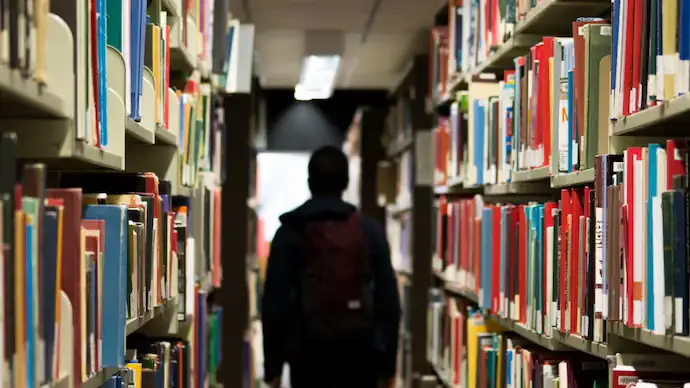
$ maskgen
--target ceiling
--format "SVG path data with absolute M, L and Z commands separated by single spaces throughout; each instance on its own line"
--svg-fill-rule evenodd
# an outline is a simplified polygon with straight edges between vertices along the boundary
M 365 37 L 365 30 L 377 0 L 230 0 L 230 12 L 241 21 L 255 23 L 256 29 L 257 71 L 264 88 L 294 88 L 298 81 L 304 49 L 305 30 L 339 30 L 344 32 L 345 47 L 336 87 L 342 89 L 390 89 L 397 84 L 408 67 L 413 55 L 427 50 L 429 38 L 426 32 L 433 23 L 434 16 L 448 0 L 381 0 Z

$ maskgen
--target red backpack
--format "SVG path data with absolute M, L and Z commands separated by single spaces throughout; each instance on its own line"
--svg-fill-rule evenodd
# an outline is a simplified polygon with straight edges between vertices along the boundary
M 373 331 L 373 276 L 368 242 L 363 232 L 361 218 L 357 212 L 343 220 L 323 220 L 311 222 L 305 225 L 301 248 L 299 301 L 302 315 L 302 323 L 308 336 L 313 339 L 325 341 L 359 337 L 369 334 Z

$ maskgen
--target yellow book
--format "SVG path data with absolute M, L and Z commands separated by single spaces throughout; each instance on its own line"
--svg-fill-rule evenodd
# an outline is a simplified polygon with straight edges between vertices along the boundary
M 126 366 L 129 369 L 133 371 L 134 375 L 134 388 L 141 388 L 142 386 L 142 364 L 140 363 L 127 363 Z
M 467 376 L 468 387 L 477 387 L 477 369 L 478 339 L 478 334 L 487 333 L 501 332 L 502 328 L 495 322 L 487 319 L 481 315 L 476 313 L 467 318 L 467 367 L 468 371 Z
M 34 75 L 34 80 L 42 85 L 46 83 L 45 69 L 46 57 L 46 27 L 49 11 L 49 0 L 33 0 L 34 5 L 34 18 L 36 31 L 35 44 L 33 48 L 36 52 L 35 56 L 36 62 Z
M 63 241 L 63 228 L 64 206 L 58 206 L 57 209 L 58 214 L 57 221 L 57 232 L 56 277 L 55 313 L 55 321 L 56 333 L 59 333 L 60 311 L 61 286 Z M 59 379 L 58 361 L 58 350 L 57 352 L 58 335 L 56 335 L 55 340 L 53 358 L 51 361 L 55 375 L 53 376 L 56 380 Z
M 661 12 L 662 18 L 662 33 L 663 87 L 663 100 L 668 101 L 675 97 L 675 80 L 678 64 L 678 48 L 677 44 L 678 34 L 678 0 L 662 0 L 662 8 Z
M 196 47 L 200 48 L 202 51 L 204 46 L 202 38 L 201 32 L 200 32 L 203 27 L 204 26 L 199 25 L 196 30 L 195 33 L 197 42 Z M 196 0 L 195 3 L 196 19 L 194 20 L 202 20 L 201 16 L 200 1 Z

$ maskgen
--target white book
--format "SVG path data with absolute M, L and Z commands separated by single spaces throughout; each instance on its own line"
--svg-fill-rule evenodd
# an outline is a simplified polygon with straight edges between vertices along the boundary
M 196 249 L 195 244 L 195 239 L 192 237 L 188 237 L 186 241 L 185 251 L 185 277 L 186 281 L 185 284 L 185 310 L 188 317 L 191 317 L 194 311 L 194 283 L 193 279 L 195 279 L 195 261 L 196 263 L 195 253 Z
M 638 159 L 633 161 L 634 169 L 633 174 L 634 184 L 633 218 L 634 224 L 633 237 L 633 272 L 633 284 L 635 289 L 642 289 L 644 274 L 644 264 L 645 260 L 644 249 L 644 219 L 644 195 L 646 188 L 643 183 L 643 161 Z M 643 325 L 644 307 L 644 298 L 640 300 L 633 299 L 633 320 L 632 325 L 639 326 Z

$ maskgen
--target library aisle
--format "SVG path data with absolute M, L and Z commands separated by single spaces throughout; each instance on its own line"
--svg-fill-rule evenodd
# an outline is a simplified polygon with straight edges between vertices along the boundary
M 412 364 L 411 371 L 403 368 L 402 383 L 410 387 L 433 374 L 443 387 L 687 387 L 690 383 L 687 367 L 690 354 L 690 248 L 690 216 L 688 135 L 690 75 L 687 61 L 690 57 L 690 8 L 684 0 L 664 2 L 640 0 L 503 2 L 450 0 L 439 12 L 429 34 L 429 56 L 418 61 L 410 72 L 410 82 L 401 84 L 387 130 L 392 140 L 387 161 L 379 162 L 380 191 L 388 204 L 388 230 L 406 306 L 400 364 Z
M 346 90 L 353 101 L 330 117 L 347 117 L 345 133 L 325 140 L 326 119 L 312 123 L 317 132 L 293 132 L 290 140 L 304 140 L 311 150 L 317 142 L 344 145 L 353 174 L 347 195 L 364 214 L 384 223 L 403 306 L 395 387 L 496 388 L 690 388 L 690 155 L 690 0 L 404 0 L 294 1 L 238 0 L 103 0 L 81 1 L 18 0 L 0 2 L 0 223 L 0 350 L 0 388 L 257 388 L 263 386 L 262 330 L 259 303 L 270 243 L 265 194 L 299 199 L 305 155 L 281 155 L 268 175 L 264 172 L 279 114 L 271 113 L 271 96 L 289 87 L 290 104 L 302 107 L 302 120 Z M 260 183 L 267 175 L 276 180 L 273 190 Z

